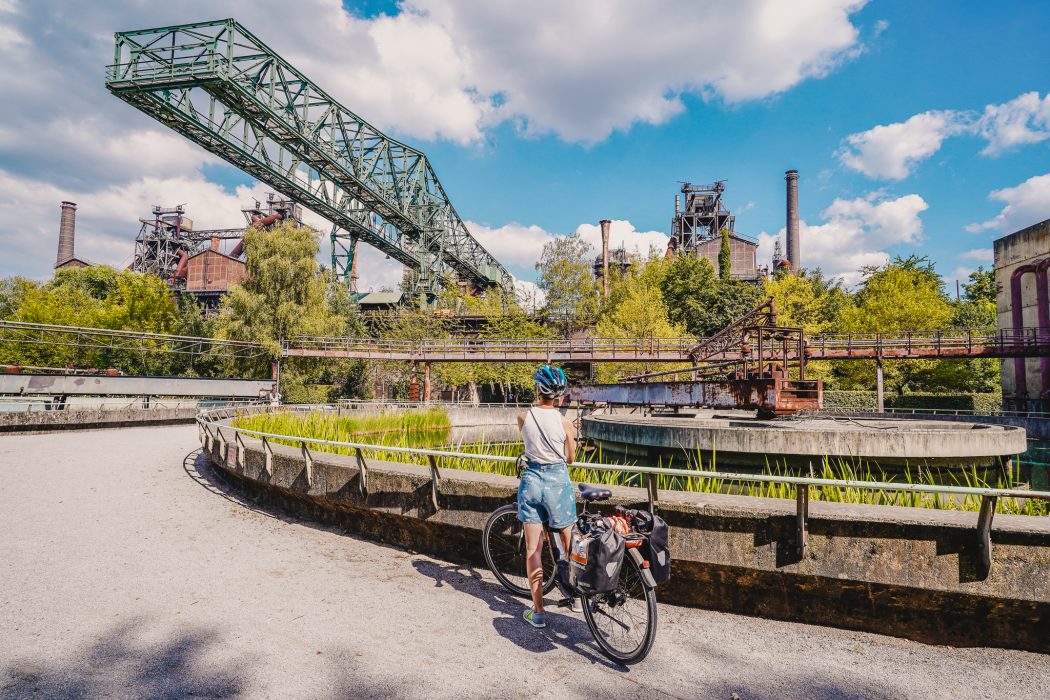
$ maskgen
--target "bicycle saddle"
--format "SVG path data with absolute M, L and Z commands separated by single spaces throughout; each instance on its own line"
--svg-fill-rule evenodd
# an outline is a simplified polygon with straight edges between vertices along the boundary
M 578 487 L 579 489 L 581 498 L 586 501 L 597 501 L 609 499 L 612 495 L 611 489 L 605 488 L 590 487 L 585 484 L 580 483 Z

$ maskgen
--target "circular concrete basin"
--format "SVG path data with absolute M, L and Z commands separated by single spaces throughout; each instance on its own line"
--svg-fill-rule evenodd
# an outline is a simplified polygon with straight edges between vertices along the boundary
M 686 457 L 695 460 L 698 453 L 706 466 L 714 459 L 717 465 L 759 466 L 780 464 L 818 467 L 824 458 L 874 463 L 880 466 L 929 466 L 952 467 L 992 466 L 1026 450 L 1026 431 L 1019 427 L 927 420 L 905 420 L 889 418 L 811 417 L 766 420 L 730 417 L 668 417 L 628 414 L 592 415 L 583 418 L 582 433 L 609 454 L 646 459 L 674 456 L 678 461 Z

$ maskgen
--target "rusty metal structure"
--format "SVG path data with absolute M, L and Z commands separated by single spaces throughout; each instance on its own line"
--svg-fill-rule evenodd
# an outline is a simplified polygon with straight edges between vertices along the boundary
M 246 228 L 206 229 L 195 229 L 193 220 L 188 217 L 184 204 L 171 207 L 153 206 L 152 218 L 141 218 L 130 270 L 155 275 L 167 281 L 172 288 L 178 291 L 187 290 L 187 266 L 190 258 L 211 247 L 217 249 L 217 242 L 231 240 L 238 241 L 224 253 L 232 258 L 239 258 L 243 252 L 243 237 L 247 226 L 265 227 L 282 220 L 291 220 L 302 226 L 302 207 L 294 201 L 278 197 L 273 193 L 268 193 L 266 203 L 256 201 L 241 210 L 246 220 Z
M 756 257 L 758 241 L 735 231 L 735 217 L 724 204 L 725 181 L 718 181 L 711 184 L 695 185 L 691 183 L 683 183 L 680 194 L 675 196 L 675 211 L 666 256 L 671 257 L 682 253 L 706 257 L 717 270 L 718 258 L 722 243 L 721 235 L 724 229 L 729 235 L 731 270 L 732 279 L 756 281 L 765 276 L 766 271 L 758 267 Z

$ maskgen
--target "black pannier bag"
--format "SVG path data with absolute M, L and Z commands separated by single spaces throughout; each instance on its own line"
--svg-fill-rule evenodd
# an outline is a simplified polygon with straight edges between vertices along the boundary
M 592 528 L 587 535 L 573 529 L 572 550 L 569 557 L 577 591 L 585 595 L 608 593 L 616 589 L 625 553 L 625 540 L 616 530 Z
M 657 515 L 640 510 L 633 513 L 635 529 L 640 533 L 646 535 L 646 539 L 641 548 L 643 557 L 649 562 L 650 573 L 657 584 L 670 580 L 671 574 L 671 555 L 668 545 L 669 530 L 665 521 Z

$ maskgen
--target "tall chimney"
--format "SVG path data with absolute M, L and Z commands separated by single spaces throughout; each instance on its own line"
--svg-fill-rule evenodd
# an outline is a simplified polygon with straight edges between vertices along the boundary
M 611 221 L 607 219 L 600 220 L 602 243 L 603 286 L 604 298 L 608 299 L 610 294 L 609 277 L 609 261 L 608 257 L 609 251 L 609 238 Z
M 785 178 L 787 184 L 786 189 L 786 252 L 791 271 L 797 272 L 800 268 L 799 216 L 798 211 L 798 171 L 793 169 L 786 171 Z
M 74 257 L 75 220 L 76 204 L 68 201 L 63 201 L 61 204 L 61 213 L 58 248 L 55 266 L 56 268 Z

